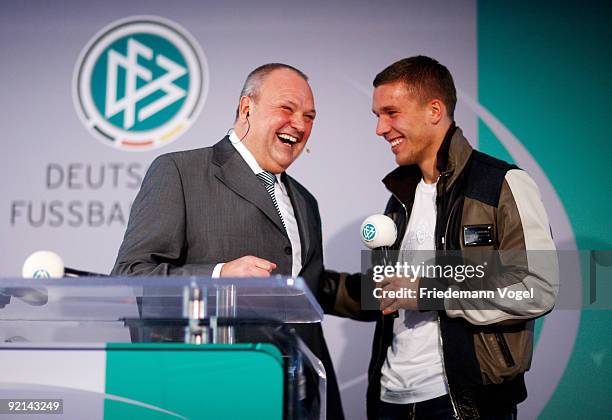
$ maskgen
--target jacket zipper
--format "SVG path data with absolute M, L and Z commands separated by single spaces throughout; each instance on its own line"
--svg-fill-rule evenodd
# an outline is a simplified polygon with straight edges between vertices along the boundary
M 379 363 L 382 360 L 384 364 L 384 358 L 386 358 L 386 354 L 383 354 L 383 341 L 382 336 L 379 342 L 379 359 L 377 365 L 383 366 Z M 408 222 L 408 214 L 407 209 L 403 202 L 393 193 L 391 193 L 394 198 L 400 203 L 404 210 L 406 218 L 406 225 Z M 385 318 L 387 317 L 381 314 L 381 327 L 382 333 L 384 336 L 385 326 Z
M 406 228 L 407 230 L 408 219 L 409 217 L 407 209 L 405 204 L 392 192 L 392 196 L 399 202 L 404 210 L 405 214 L 405 220 Z M 401 249 L 401 242 L 398 247 L 398 251 L 400 247 Z M 403 240 L 403 235 L 402 237 L 402 242 Z
M 507 367 L 511 367 L 515 366 L 515 362 L 513 358 L 505 338 L 502 333 L 495 333 L 495 337 L 498 344 Z
M 439 336 L 439 342 L 440 348 L 442 355 L 441 359 L 442 361 L 443 375 L 446 385 L 448 389 L 449 397 L 453 409 L 454 417 L 457 419 L 461 419 L 456 407 L 455 401 L 452 394 L 447 376 L 446 371 L 444 359 L 443 342 L 441 329 L 440 322 L 440 317 L 438 313 L 437 320 Z
M 450 211 L 447 219 L 445 228 L 443 244 L 444 244 L 444 250 L 447 250 L 448 235 L 448 231 L 450 226 L 450 222 L 453 215 L 455 211 L 459 204 L 459 200 L 456 200 L 452 207 Z
M 450 175 L 450 171 L 445 172 L 441 173 L 438 179 L 439 190 L 441 190 L 437 192 L 438 195 L 437 204 L 441 201 L 445 195 L 444 186 L 445 180 Z M 443 247 L 443 251 L 447 249 L 447 238 L 449 223 L 450 218 L 448 218 L 446 224 L 444 233 L 441 239 L 441 243 Z M 440 209 L 437 206 L 436 210 L 438 213 Z M 438 214 L 436 218 L 438 220 Z M 439 181 L 442 180 L 442 183 Z M 440 207 L 444 207 L 443 205 Z
M 439 337 L 439 344 L 440 348 L 442 365 L 443 377 L 447 387 L 448 391 L 449 398 L 453 409 L 453 414 L 455 419 L 462 419 L 458 411 L 456 405 L 450 386 L 447 375 L 446 370 L 444 358 L 444 353 L 443 340 L 442 336 L 440 315 L 437 313 L 437 321 Z M 449 217 L 446 224 L 444 234 L 441 239 L 441 243 L 443 247 L 443 251 L 447 249 L 447 239 L 450 217 Z M 441 174 L 438 181 L 442 180 L 444 181 L 449 175 L 449 171 L 448 171 Z M 442 190 L 445 185 L 439 185 L 442 192 L 442 196 L 443 198 L 446 192 Z M 435 211 L 439 211 L 438 207 Z

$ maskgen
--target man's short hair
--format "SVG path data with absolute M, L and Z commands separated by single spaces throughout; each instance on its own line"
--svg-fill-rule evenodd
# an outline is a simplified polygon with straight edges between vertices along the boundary
M 423 103 L 427 102 L 433 99 L 439 99 L 445 104 L 449 117 L 454 120 L 454 112 L 456 104 L 456 91 L 452 76 L 447 68 L 436 60 L 432 58 L 424 56 L 415 56 L 400 60 L 392 64 L 379 73 L 374 79 L 373 84 L 375 88 L 381 85 L 400 81 L 406 84 L 407 88 Z
M 242 88 L 239 99 L 243 96 L 247 96 L 253 98 L 253 100 L 257 100 L 260 93 L 260 87 L 267 76 L 272 72 L 279 69 L 285 69 L 292 70 L 306 81 L 308 81 L 308 76 L 301 71 L 294 67 L 283 63 L 268 63 L 258 67 L 249 73 Z M 237 120 L 239 115 L 239 105 L 237 107 L 235 120 Z

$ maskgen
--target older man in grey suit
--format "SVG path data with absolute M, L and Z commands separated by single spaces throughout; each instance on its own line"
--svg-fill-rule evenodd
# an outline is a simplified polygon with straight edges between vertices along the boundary
M 127 229 L 113 271 L 113 275 L 195 275 L 219 277 L 264 276 L 275 274 L 302 276 L 327 313 L 333 311 L 335 292 L 325 281 L 322 252 L 321 223 L 316 200 L 307 190 L 284 172 L 302 151 L 309 137 L 316 114 L 312 92 L 304 74 L 291 66 L 274 63 L 259 67 L 249 74 L 241 94 L 233 132 L 211 147 L 162 155 L 152 163 L 133 205 Z M 343 415 L 338 388 L 332 364 L 320 324 L 297 326 L 299 335 L 325 366 L 327 375 L 327 411 L 329 419 L 342 419 Z

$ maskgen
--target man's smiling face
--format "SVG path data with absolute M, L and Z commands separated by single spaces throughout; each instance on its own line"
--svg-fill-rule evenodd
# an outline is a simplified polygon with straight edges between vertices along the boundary
M 301 153 L 310 135 L 316 114 L 313 95 L 308 82 L 295 72 L 289 69 L 277 69 L 267 75 L 259 88 L 257 98 L 251 98 L 249 110 L 249 130 L 245 138 L 244 143 L 264 170 L 277 174 L 285 171 Z
M 391 150 L 395 154 L 396 164 L 403 165 L 418 164 L 435 155 L 436 151 L 435 145 L 432 139 L 431 128 L 429 121 L 429 111 L 427 103 L 421 103 L 403 82 L 399 81 L 380 85 L 374 89 L 372 109 L 378 120 L 376 130 L 376 134 L 383 137 L 391 146 Z

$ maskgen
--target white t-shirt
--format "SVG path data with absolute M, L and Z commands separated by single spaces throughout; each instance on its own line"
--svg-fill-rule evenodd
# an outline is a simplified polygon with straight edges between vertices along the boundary
M 394 320 L 392 345 L 388 348 L 386 360 L 382 368 L 381 387 L 381 400 L 389 403 L 408 404 L 429 400 L 449 393 L 444 379 L 439 330 L 436 311 L 425 312 L 400 310 L 399 317 Z M 411 261 L 410 251 L 431 251 L 435 249 L 436 201 L 436 184 L 426 184 L 422 179 L 417 186 L 410 219 L 402 242 L 400 260 L 418 265 L 418 261 Z

